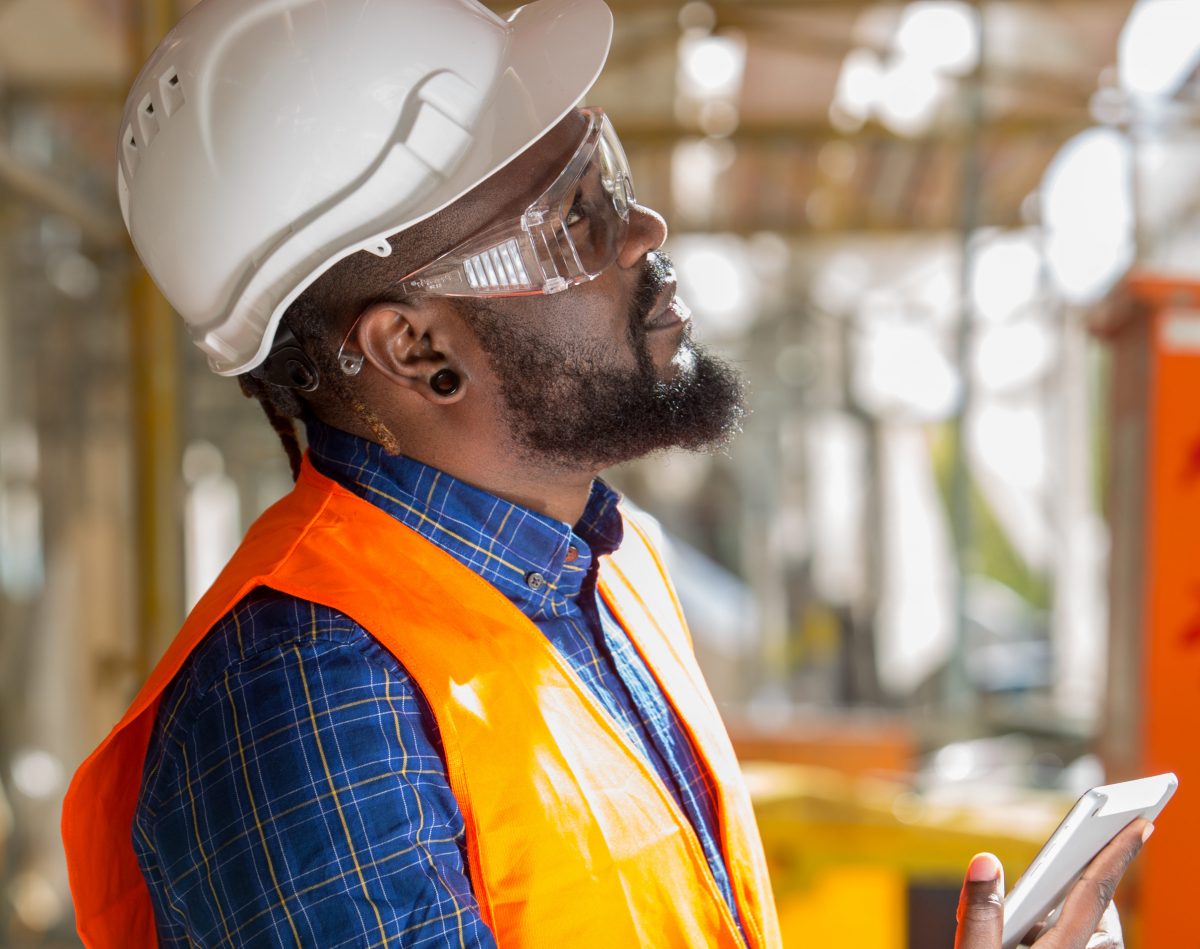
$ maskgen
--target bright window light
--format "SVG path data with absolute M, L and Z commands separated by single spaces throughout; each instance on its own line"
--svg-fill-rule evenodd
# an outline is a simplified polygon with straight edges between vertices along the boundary
M 1120 35 L 1118 46 L 1118 74 L 1121 87 L 1132 95 L 1142 99 L 1164 98 L 1174 94 L 1195 69 L 1200 58 L 1200 4 L 1195 0 L 1139 0 L 1132 11 Z
M 977 340 L 974 361 L 974 374 L 981 387 L 990 392 L 999 393 L 1014 391 L 1036 384 L 1051 370 L 1056 353 L 1055 339 L 1049 327 L 1042 320 L 1032 318 L 985 328 Z
M 904 322 L 872 320 L 864 326 L 859 346 L 859 358 L 855 368 L 854 387 L 860 400 L 872 411 L 881 414 L 898 414 L 904 417 L 931 421 L 947 418 L 958 404 L 959 375 L 948 359 L 939 339 L 926 327 Z
M 672 240 L 671 250 L 678 271 L 681 294 L 693 312 L 702 331 L 712 337 L 731 338 L 741 334 L 753 321 L 759 300 L 759 285 L 753 271 L 748 249 L 742 239 L 729 235 L 690 235 Z
M 1006 484 L 1018 490 L 1039 491 L 1043 488 L 1047 474 L 1046 437 L 1044 422 L 1036 405 L 1016 403 L 1009 404 L 990 403 L 977 407 L 974 420 L 973 448 L 979 460 Z
M 1024 234 L 1007 234 L 993 237 L 983 242 L 972 258 L 971 275 L 971 292 L 974 311 L 984 320 L 991 322 L 1004 320 L 1037 297 L 1041 267 L 1041 256 L 1031 237 Z
M 42 503 L 37 481 L 40 462 L 38 432 L 32 424 L 20 422 L 0 430 L 0 589 L 14 600 L 25 601 L 37 595 L 44 581 Z
M 697 288 L 697 298 L 703 309 L 711 313 L 728 314 L 743 308 L 744 284 L 740 271 L 728 257 L 717 250 L 700 248 L 690 254 L 687 259 L 686 270 L 689 280 Z
M 949 90 L 947 81 L 918 60 L 901 58 L 888 68 L 883 78 L 879 109 L 880 119 L 891 129 L 901 135 L 917 135 L 929 127 L 939 106 Z
M 187 487 L 184 505 L 185 587 L 186 604 L 193 605 L 211 584 L 237 547 L 240 533 L 240 501 L 236 485 L 225 473 L 224 457 L 215 445 L 201 440 L 188 444 L 183 457 L 183 472 Z
M 707 139 L 681 140 L 672 151 L 671 174 L 672 197 L 676 215 L 685 221 L 705 222 L 710 218 L 715 208 L 718 179 L 731 166 L 736 155 L 734 146 L 730 141 Z
M 18 752 L 14 757 L 12 765 L 12 777 L 14 785 L 25 795 L 37 799 L 50 797 L 62 786 L 63 768 L 59 760 L 47 751 L 39 749 L 25 749 Z
M 807 496 L 812 536 L 812 580 L 815 591 L 827 602 L 838 604 L 852 603 L 863 594 L 865 583 L 862 521 L 864 500 L 865 442 L 862 426 L 846 413 L 816 410 L 805 423 Z
M 895 695 L 909 695 L 945 662 L 954 637 L 952 542 L 947 522 L 946 507 L 939 494 L 927 433 L 920 425 L 888 425 L 882 431 L 883 464 L 880 469 L 883 521 L 880 540 L 884 547 L 884 566 L 877 619 L 877 667 L 882 684 Z
M 1082 132 L 1066 143 L 1048 167 L 1041 184 L 1041 203 L 1046 234 L 1046 253 L 1049 272 L 1067 301 L 1089 304 L 1103 296 L 1127 270 L 1134 258 L 1134 213 L 1132 195 L 1133 159 L 1129 143 L 1121 133 L 1113 129 L 1097 128 Z
M 1050 273 L 1064 300 L 1079 304 L 1089 304 L 1099 301 L 1130 268 L 1135 258 L 1135 247 L 1132 235 L 1128 235 L 1113 243 L 1097 240 L 1084 244 L 1074 235 L 1056 234 L 1047 237 L 1046 252 Z
M 840 316 L 850 314 L 856 309 L 871 278 L 871 269 L 868 260 L 863 254 L 852 251 L 837 251 L 819 267 L 813 277 L 810 289 L 813 302 L 824 312 Z
M 878 56 L 872 51 L 865 49 L 854 49 L 845 57 L 839 77 L 836 94 L 836 103 L 844 113 L 858 120 L 866 120 L 882 94 L 883 66 Z
M 679 80 L 681 91 L 692 98 L 703 101 L 717 98 L 734 99 L 740 90 L 746 58 L 745 39 L 738 34 L 698 35 L 685 33 L 679 41 Z
M 1129 229 L 1133 223 L 1133 209 L 1129 194 L 1132 181 L 1132 158 L 1129 143 L 1121 133 L 1107 128 L 1094 128 L 1081 133 L 1067 142 L 1051 162 L 1043 179 L 1042 194 L 1043 221 L 1048 228 L 1058 231 L 1067 229 L 1092 230 L 1098 228 L 1106 233 Z
M 972 475 L 1016 553 L 1034 568 L 1046 568 L 1054 548 L 1053 532 L 1048 511 L 1047 480 L 1051 472 L 1047 450 L 1049 442 L 1044 397 L 1036 392 L 1017 397 L 1010 393 L 1002 397 L 991 397 L 981 391 L 974 404 L 966 432 L 968 456 Z
M 933 2 L 912 2 L 903 11 L 894 40 L 895 49 L 905 57 L 926 68 L 956 75 L 968 75 L 975 67 L 979 58 L 979 31 L 975 12 L 968 4 L 960 2 Z

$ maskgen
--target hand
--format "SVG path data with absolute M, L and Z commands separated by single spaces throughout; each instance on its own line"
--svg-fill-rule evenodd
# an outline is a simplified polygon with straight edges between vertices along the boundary
M 1123 830 L 1098 854 L 1069 892 L 1057 921 L 1049 928 L 1040 927 L 1026 937 L 1026 943 L 1038 949 L 1119 949 L 1123 944 L 1118 921 L 1114 926 L 1115 911 L 1109 911 L 1114 892 L 1126 869 L 1154 828 L 1148 821 L 1137 819 Z M 1004 883 L 1002 866 L 992 854 L 978 854 L 970 863 L 960 898 L 955 949 L 1001 949 L 1002 940 Z

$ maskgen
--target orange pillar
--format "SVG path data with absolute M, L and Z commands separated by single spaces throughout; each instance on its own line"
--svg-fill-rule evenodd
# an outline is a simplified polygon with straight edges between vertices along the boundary
M 1109 309 L 1101 331 L 1113 344 L 1113 413 L 1110 434 L 1110 506 L 1113 528 L 1111 641 L 1108 708 L 1102 741 L 1112 780 L 1173 770 L 1181 779 L 1178 793 L 1159 821 L 1160 831 L 1139 859 L 1129 895 L 1133 895 L 1131 944 L 1143 948 L 1181 945 L 1194 929 L 1194 850 L 1200 825 L 1200 283 L 1138 275 L 1128 281 Z

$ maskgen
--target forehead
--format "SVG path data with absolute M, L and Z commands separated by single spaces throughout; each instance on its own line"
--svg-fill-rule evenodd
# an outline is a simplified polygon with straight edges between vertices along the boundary
M 588 120 L 580 113 L 574 110 L 524 152 L 444 210 L 398 236 L 394 243 L 401 252 L 404 263 L 414 268 L 428 262 L 478 231 L 494 223 L 519 216 L 555 179 L 575 152 L 586 130 Z
M 490 177 L 456 204 L 462 204 L 464 213 L 494 211 L 497 215 L 510 212 L 520 213 L 551 184 L 574 154 L 587 128 L 587 119 L 580 113 L 574 110 L 518 157 Z

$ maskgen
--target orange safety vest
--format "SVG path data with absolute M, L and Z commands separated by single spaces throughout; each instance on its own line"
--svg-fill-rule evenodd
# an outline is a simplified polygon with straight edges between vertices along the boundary
M 210 628 L 253 588 L 262 585 L 342 611 L 374 634 L 415 679 L 435 714 L 444 746 L 449 783 L 464 816 L 470 878 L 482 915 L 501 947 L 738 947 L 744 943 L 712 876 L 694 831 L 661 780 L 536 626 L 488 582 L 382 510 L 319 474 L 306 462 L 294 490 L 259 518 L 224 571 L 194 610 L 118 725 L 76 772 L 64 804 L 62 827 L 79 934 L 89 948 L 156 946 L 153 906 L 130 839 L 144 761 L 160 695 Z M 637 524 L 627 518 L 626 540 L 617 553 L 600 559 L 599 589 L 680 715 L 718 790 L 722 845 L 749 944 L 756 949 L 780 946 L 779 929 L 756 823 L 732 748 L 696 663 L 679 606 L 660 562 Z

